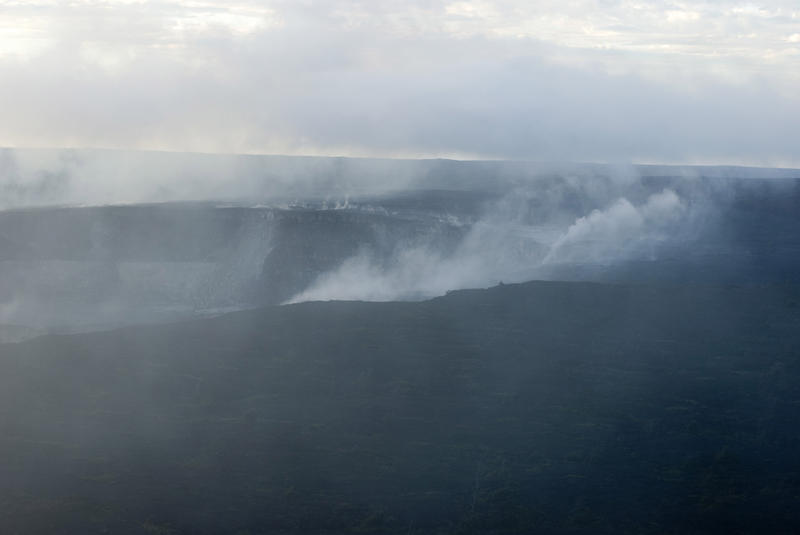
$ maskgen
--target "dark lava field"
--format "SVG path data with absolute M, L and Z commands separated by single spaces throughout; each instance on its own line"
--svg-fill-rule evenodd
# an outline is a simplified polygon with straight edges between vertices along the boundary
M 429 301 L 408 303 L 319 302 L 261 308 L 208 319 L 87 334 L 47 336 L 0 347 L 0 516 L 6 533 L 750 533 L 792 533 L 800 523 L 800 290 L 789 286 L 692 286 L 534 282 L 455 292 Z

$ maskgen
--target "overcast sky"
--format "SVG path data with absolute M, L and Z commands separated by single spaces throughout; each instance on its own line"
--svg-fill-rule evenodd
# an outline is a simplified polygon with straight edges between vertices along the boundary
M 797 0 L 692 2 L 631 0 L 475 0 L 285 0 L 212 2 L 200 0 L 0 1 L 0 147 L 103 147 L 181 151 L 411 157 L 436 157 L 684 163 L 730 163 L 800 167 L 800 4 Z

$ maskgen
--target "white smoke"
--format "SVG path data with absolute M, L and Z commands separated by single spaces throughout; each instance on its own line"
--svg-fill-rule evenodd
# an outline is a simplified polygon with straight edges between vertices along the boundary
M 423 246 L 397 250 L 391 263 L 378 263 L 368 252 L 362 251 L 341 264 L 337 269 L 322 275 L 306 289 L 288 301 L 292 303 L 315 300 L 358 300 L 383 301 L 429 297 L 443 294 L 452 289 L 489 286 L 502 282 L 518 282 L 544 277 L 553 278 L 552 267 L 562 264 L 606 264 L 638 258 L 654 259 L 660 246 L 669 239 L 686 215 L 687 205 L 673 190 L 667 189 L 650 196 L 638 207 L 622 196 L 602 210 L 596 209 L 565 227 L 554 226 L 550 223 L 528 224 L 520 208 L 518 191 L 498 204 L 493 211 L 474 224 L 454 253 L 447 255 Z
M 588 215 L 580 218 L 571 225 L 562 236 L 552 244 L 549 251 L 541 262 L 545 264 L 560 263 L 592 263 L 607 264 L 626 259 L 637 257 L 646 257 L 653 260 L 658 245 L 669 237 L 669 231 L 678 221 L 686 209 L 684 204 L 674 191 L 668 189 L 649 197 L 643 205 L 636 207 L 625 198 L 621 198 L 604 210 L 594 210 Z

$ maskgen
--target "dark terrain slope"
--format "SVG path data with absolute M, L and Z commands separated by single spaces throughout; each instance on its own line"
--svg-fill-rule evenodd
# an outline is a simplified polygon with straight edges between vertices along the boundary
M 312 303 L 240 312 L 211 319 L 90 334 L 51 336 L 0 347 L 0 530 L 4 533 L 571 533 L 792 533 L 800 524 L 800 292 L 794 287 L 635 286 L 582 283 L 530 283 L 454 293 L 424 303 Z

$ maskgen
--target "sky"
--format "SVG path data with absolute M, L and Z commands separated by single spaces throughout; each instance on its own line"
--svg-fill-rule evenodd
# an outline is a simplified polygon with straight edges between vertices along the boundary
M 800 4 L 795 0 L 760 2 L 716 1 L 530 0 L 283 0 L 214 2 L 201 0 L 0 0 L 0 147 L 93 147 L 197 152 L 562 161 L 729 164 L 800 167 Z

